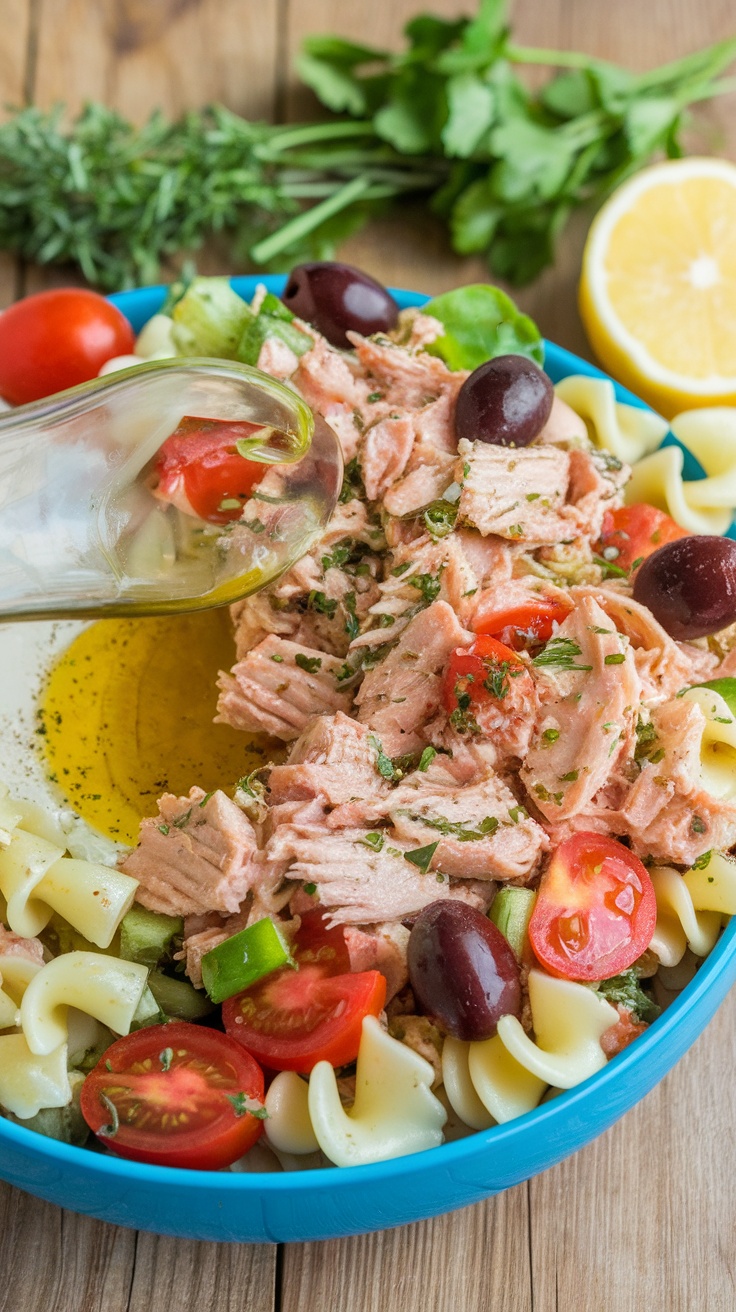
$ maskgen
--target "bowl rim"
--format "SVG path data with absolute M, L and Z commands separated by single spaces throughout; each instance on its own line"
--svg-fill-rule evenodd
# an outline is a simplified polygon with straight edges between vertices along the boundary
M 422 1165 L 425 1169 L 458 1166 L 489 1149 L 508 1147 L 517 1138 L 536 1131 L 553 1136 L 555 1126 L 585 1102 L 592 1089 L 603 1095 L 629 1079 L 652 1058 L 656 1050 L 667 1045 L 673 1032 L 699 1004 L 718 976 L 736 959 L 736 915 L 722 931 L 719 939 L 690 982 L 645 1033 L 592 1076 L 519 1117 L 426 1150 L 365 1165 L 345 1167 L 332 1166 L 280 1172 L 260 1171 L 201 1171 L 141 1163 L 48 1137 L 0 1116 L 0 1146 L 4 1141 L 18 1149 L 71 1168 L 82 1167 L 94 1174 L 146 1185 L 176 1185 L 183 1191 L 212 1186 L 229 1194 L 300 1194 L 320 1187 L 349 1188 L 353 1181 L 388 1184 Z M 545 365 L 557 379 L 574 372 L 614 382 L 617 400 L 645 409 L 651 408 L 601 370 L 569 351 L 545 340 Z M 162 285 L 113 294 L 109 299 L 139 328 L 162 305 L 167 289 Z M 243 296 L 251 296 L 259 282 L 278 294 L 286 280 L 284 275 L 251 276 L 231 278 L 232 287 Z M 420 306 L 432 298 L 423 293 L 391 288 L 401 308 Z

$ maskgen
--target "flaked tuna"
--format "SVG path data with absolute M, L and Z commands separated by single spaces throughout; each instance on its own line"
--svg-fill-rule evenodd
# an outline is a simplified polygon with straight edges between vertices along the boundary
M 638 778 L 632 785 L 620 810 L 609 815 L 611 828 L 630 837 L 634 850 L 641 855 L 651 855 L 657 862 L 690 865 L 707 849 L 728 850 L 736 841 L 736 804 L 713 796 L 704 789 L 700 780 L 700 756 L 705 717 L 700 707 L 690 699 L 677 698 L 652 709 L 651 721 L 654 732 Z
M 386 1003 L 390 1001 L 408 983 L 407 950 L 410 931 L 400 923 L 391 922 L 363 929 L 347 925 L 344 932 L 345 941 L 349 955 L 351 972 L 377 970 L 384 975 L 387 984 Z
M 419 412 L 444 392 L 456 396 L 467 375 L 464 371 L 450 371 L 440 358 L 421 351 L 410 353 L 386 336 L 364 338 L 356 333 L 348 333 L 354 346 L 359 363 L 373 381 L 383 389 L 391 405 Z
M 619 502 L 623 466 L 595 452 L 569 451 L 553 446 L 534 445 L 519 449 L 463 440 L 458 445 L 455 479 L 462 487 L 458 510 L 458 522 L 476 527 L 483 535 L 493 534 L 527 545 L 555 544 L 582 534 L 594 537 L 599 536 L 604 511 Z
M 530 746 L 519 775 L 531 798 L 548 821 L 555 824 L 582 811 L 607 781 L 622 755 L 630 750 L 641 688 L 630 644 L 592 597 L 584 596 L 533 664 L 540 705 Z
M 0 922 L 0 957 L 19 957 L 42 966 L 44 961 L 43 944 L 36 938 L 25 938 L 7 929 Z
M 421 728 L 432 718 L 440 703 L 443 671 L 455 647 L 467 646 L 473 637 L 462 628 L 452 609 L 446 602 L 438 600 L 422 611 L 403 630 L 397 643 L 375 667 L 367 672 L 356 697 L 358 719 L 376 732 L 389 756 L 413 751 L 422 745 Z
M 287 763 L 273 768 L 270 773 L 268 798 L 272 806 L 287 802 L 307 802 L 315 798 L 330 809 L 329 822 L 333 826 L 369 822 L 385 814 L 389 785 L 379 772 L 375 735 L 367 728 L 339 711 L 335 716 L 322 716 L 316 719 L 293 746 Z
M 247 731 L 263 732 L 288 742 L 300 736 L 314 716 L 349 710 L 352 700 L 350 692 L 342 690 L 339 677 L 345 662 L 320 650 L 305 648 L 275 635 L 269 635 L 233 667 L 231 674 L 221 673 L 218 680 L 220 691 L 216 721 Z
M 403 839 L 420 845 L 439 840 L 436 857 L 439 868 L 455 877 L 510 881 L 525 883 L 536 870 L 541 856 L 549 846 L 545 831 L 529 816 L 503 781 L 493 773 L 473 784 L 444 784 L 428 781 L 427 775 L 417 770 L 395 789 L 391 796 L 389 816 L 396 832 Z
M 377 500 L 404 472 L 414 444 L 414 425 L 410 416 L 400 415 L 382 418 L 365 432 L 359 458 L 366 494 L 369 500 Z
M 430 855 L 416 849 L 414 844 L 401 840 L 389 830 L 346 829 L 325 831 L 323 827 L 279 825 L 268 846 L 269 859 L 288 863 L 288 878 L 316 886 L 319 905 L 329 913 L 330 923 L 362 925 L 386 921 L 396 921 L 412 914 L 439 897 L 457 897 L 485 910 L 489 900 L 488 888 L 475 881 L 456 881 L 437 871 Z M 426 863 L 430 866 L 425 870 L 406 857 Z
M 261 872 L 256 833 L 251 823 L 238 807 L 220 790 L 207 795 L 199 787 L 191 788 L 188 798 L 165 794 L 158 802 L 159 816 L 142 820 L 138 845 L 120 864 L 124 872 L 140 882 L 135 899 L 151 910 L 170 915 L 186 915 L 211 912 L 236 913 Z

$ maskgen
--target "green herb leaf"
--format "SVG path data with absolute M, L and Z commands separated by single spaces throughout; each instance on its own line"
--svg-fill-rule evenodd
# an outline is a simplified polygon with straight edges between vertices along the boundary
M 608 980 L 602 981 L 597 991 L 604 998 L 614 1006 L 620 1005 L 626 1008 L 639 1020 L 651 1023 L 661 1014 L 661 1009 L 643 990 L 635 968 L 631 968 L 621 974 Z
M 533 321 L 519 311 L 512 300 L 498 288 L 485 284 L 473 284 L 437 296 L 424 307 L 425 312 L 441 321 L 446 333 L 428 346 L 428 351 L 443 358 L 451 369 L 474 369 L 487 360 L 502 354 L 519 354 L 527 356 L 541 365 L 543 361 L 543 345 L 541 336 Z
M 294 658 L 295 662 L 297 666 L 309 673 L 316 673 L 321 667 L 322 663 L 322 659 L 318 657 L 308 657 L 303 653 L 297 653 Z
M 405 859 L 419 868 L 425 874 L 428 870 L 435 852 L 439 844 L 439 839 L 437 841 L 426 846 L 403 853 Z

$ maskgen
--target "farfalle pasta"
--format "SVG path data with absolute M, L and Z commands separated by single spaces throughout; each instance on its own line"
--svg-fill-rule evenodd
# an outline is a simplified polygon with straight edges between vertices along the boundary
M 556 395 L 584 419 L 594 446 L 610 452 L 625 464 L 632 464 L 658 447 L 668 430 L 667 420 L 651 411 L 616 401 L 614 384 L 606 379 L 593 378 L 586 375 L 569 375 L 555 386 Z
M 695 534 L 724 534 L 730 526 L 736 505 L 736 408 L 718 407 L 683 412 L 672 421 L 671 427 L 674 434 L 698 460 L 707 476 L 701 479 L 683 479 L 684 458 L 681 448 L 672 445 L 653 452 L 635 464 L 626 491 L 627 503 L 647 502 L 665 511 L 682 527 Z

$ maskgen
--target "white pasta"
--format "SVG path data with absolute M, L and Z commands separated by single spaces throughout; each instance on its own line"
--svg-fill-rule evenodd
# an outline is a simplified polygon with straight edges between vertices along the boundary
M 39 962 L 33 961 L 24 956 L 8 953 L 0 954 L 0 1030 L 18 1026 L 20 1022 L 19 1005 L 22 997 L 32 978 L 42 967 Z
M 617 1010 L 585 985 L 564 979 L 556 979 L 534 968 L 530 971 L 528 984 L 533 1026 L 537 1042 L 531 1040 L 515 1016 L 504 1016 L 498 1022 L 498 1037 L 506 1049 L 517 1062 L 546 1085 L 568 1090 L 606 1065 L 606 1057 L 600 1045 L 600 1038 L 619 1018 Z
M 657 901 L 657 923 L 650 947 L 664 967 L 673 967 L 680 962 L 688 945 L 696 957 L 705 957 L 714 946 L 721 928 L 721 915 L 719 911 L 695 908 L 690 888 L 681 874 L 671 867 L 654 867 L 649 871 Z M 697 891 L 699 881 L 694 881 Z
M 133 903 L 138 881 L 110 867 L 65 856 L 64 839 L 55 823 L 37 807 L 12 801 L 6 794 L 0 799 L 0 890 L 7 902 L 7 919 L 11 930 L 25 937 L 36 937 L 48 923 L 54 910 L 97 947 L 108 948 L 120 922 Z
M 469 1054 L 470 1044 L 448 1035 L 444 1042 L 442 1052 L 442 1071 L 444 1088 L 450 1105 L 459 1118 L 468 1126 L 477 1130 L 489 1128 L 497 1118 L 491 1115 L 476 1091 L 469 1067 Z
M 729 916 L 736 914 L 736 861 L 715 850 L 710 855 L 707 863 L 686 872 L 682 878 L 685 886 L 690 894 L 693 906 L 699 912 L 714 912 Z
M 384 1031 L 375 1017 L 367 1016 L 363 1021 L 360 1048 L 357 1062 L 355 1102 L 349 1113 L 343 1109 L 333 1068 L 327 1061 L 318 1062 L 310 1076 L 308 1102 L 310 1117 L 319 1146 L 328 1158 L 338 1166 L 360 1165 L 418 1152 L 440 1144 L 447 1112 L 430 1090 L 435 1075 L 429 1063 Z
M 646 501 L 669 513 L 681 526 L 694 533 L 723 534 L 730 525 L 736 500 L 736 408 L 716 407 L 683 412 L 672 421 L 672 430 L 685 447 L 695 455 L 708 477 L 698 480 L 682 480 L 683 454 L 679 447 L 667 447 L 648 456 L 636 465 L 626 491 L 626 500 L 630 503 Z
M 682 696 L 698 705 L 703 713 L 705 721 L 700 747 L 700 781 L 704 789 L 714 797 L 732 802 L 736 797 L 736 722 L 727 703 L 719 693 L 704 687 L 694 687 L 687 690 Z
M 512 1056 L 498 1034 L 489 1039 L 469 1045 L 468 1066 L 473 1085 L 480 1101 L 497 1122 L 502 1123 L 520 1116 L 536 1107 L 547 1087 L 547 1082 L 531 1071 Z
M 668 431 L 668 422 L 654 412 L 616 401 L 613 383 L 608 380 L 592 378 L 582 375 L 570 375 L 555 386 L 556 395 L 562 399 L 586 421 L 591 439 L 596 447 L 606 449 L 626 464 L 632 464 L 648 453 L 655 451 Z
M 29 1049 L 39 1055 L 47 1055 L 67 1039 L 67 1012 L 69 1007 L 74 1007 L 94 1017 L 120 1036 L 128 1032 L 148 979 L 148 969 L 143 965 L 96 953 L 76 951 L 59 956 L 44 966 L 32 979 L 22 998 L 20 1010 L 22 1027 Z
M 21 1119 L 29 1119 L 45 1108 L 66 1106 L 72 1095 L 67 1066 L 67 1048 L 64 1042 L 47 1054 L 41 1055 L 32 1053 L 22 1033 L 0 1036 L 0 1105 Z
M 309 1111 L 309 1085 L 294 1071 L 281 1071 L 273 1080 L 266 1095 L 265 1106 L 269 1117 L 265 1122 L 266 1135 L 270 1145 L 279 1152 L 298 1155 L 313 1153 L 320 1148 L 312 1126 Z

